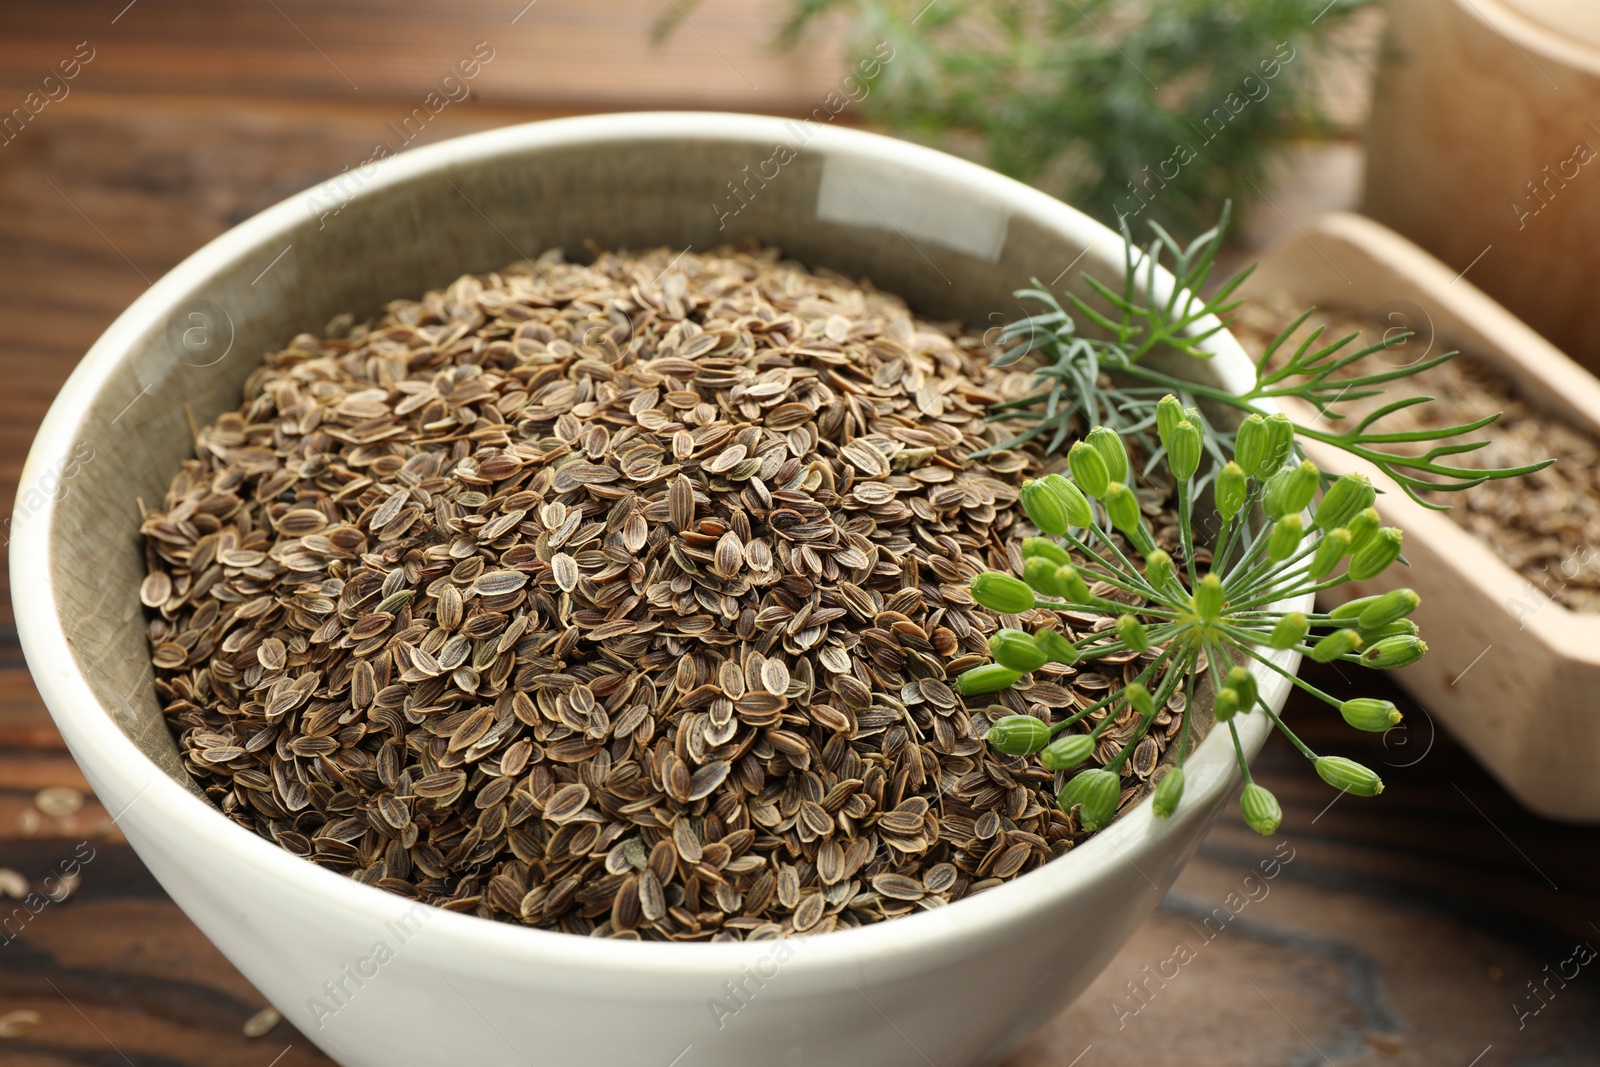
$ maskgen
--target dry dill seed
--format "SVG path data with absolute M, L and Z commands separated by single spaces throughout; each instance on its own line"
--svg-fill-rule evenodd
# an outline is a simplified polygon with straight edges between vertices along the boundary
M 38 1012 L 27 1009 L 19 1009 L 0 1014 L 0 1039 L 12 1039 L 25 1036 L 33 1031 L 43 1019 Z
M 254 1014 L 243 1024 L 242 1031 L 243 1035 L 248 1038 L 259 1038 L 271 1031 L 281 1020 L 281 1015 L 277 1010 L 271 1007 L 266 1007 Z
M 64 874 L 59 878 L 55 889 L 46 889 L 45 896 L 54 903 L 64 903 L 75 895 L 81 885 L 82 879 L 81 875 L 75 874 Z
M 29 895 L 31 887 L 26 877 L 19 872 L 9 868 L 0 868 L 0 894 L 18 900 L 24 899 Z
M 65 817 L 73 815 L 82 810 L 85 800 L 82 792 L 74 788 L 63 786 L 52 786 L 41 790 L 34 796 L 34 805 L 42 814 L 54 817 Z
M 452 910 L 587 935 L 679 940 L 760 939 L 853 926 L 947 903 L 1039 866 L 1084 836 L 1054 805 L 1055 775 L 990 750 L 981 740 L 992 717 L 1018 712 L 1058 718 L 1136 674 L 1141 662 L 1043 669 L 1019 687 L 967 707 L 947 680 L 984 657 L 997 617 L 973 604 L 967 582 L 982 569 L 1014 570 L 1025 524 L 1016 490 L 1039 463 L 1023 451 L 968 458 L 998 439 L 984 412 L 1027 387 L 1026 374 L 991 370 L 979 339 L 915 319 L 898 299 L 783 262 L 769 249 L 603 255 L 586 267 L 551 255 L 405 302 L 337 337 L 299 336 L 249 378 L 243 405 L 206 428 L 159 506 L 143 516 L 148 574 L 141 587 L 160 696 L 188 769 L 228 816 L 297 855 L 380 888 Z M 1164 543 L 1176 534 L 1159 486 L 1139 491 Z M 1150 743 L 1158 759 L 1182 718 L 1166 710 Z M 1132 719 L 1108 727 L 1102 747 L 1114 754 L 1134 729 Z M 1126 804 L 1142 791 L 1143 746 L 1129 765 Z

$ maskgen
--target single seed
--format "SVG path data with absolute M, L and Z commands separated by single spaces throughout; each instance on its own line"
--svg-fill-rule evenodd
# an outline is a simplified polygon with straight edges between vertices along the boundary
M 899 874 L 885 873 L 872 878 L 872 886 L 878 892 L 893 899 L 913 901 L 921 899 L 926 891 L 925 887 L 918 881 Z
M 83 793 L 72 787 L 57 786 L 44 788 L 34 796 L 34 806 L 45 815 L 55 817 L 65 817 L 73 815 L 82 810 L 85 800 Z
M 277 1010 L 271 1007 L 266 1007 L 254 1014 L 243 1024 L 242 1031 L 246 1038 L 258 1038 L 265 1035 L 278 1025 L 281 1020 L 281 1015 Z
M 572 784 L 563 787 L 553 796 L 545 811 L 545 817 L 551 821 L 559 824 L 569 822 L 580 814 L 589 801 L 590 795 L 588 787 L 582 784 Z
M 551 558 L 552 575 L 557 586 L 561 591 L 570 593 L 577 587 L 579 576 L 578 566 L 574 558 L 564 553 L 559 553 Z
M 796 932 L 804 932 L 810 930 L 820 922 L 824 916 L 827 902 L 821 893 L 812 892 L 804 895 L 795 909 L 793 921 Z
M 81 876 L 77 874 L 62 874 L 57 880 L 53 889 L 47 886 L 45 890 L 45 896 L 54 903 L 64 903 L 75 895 L 82 882 Z

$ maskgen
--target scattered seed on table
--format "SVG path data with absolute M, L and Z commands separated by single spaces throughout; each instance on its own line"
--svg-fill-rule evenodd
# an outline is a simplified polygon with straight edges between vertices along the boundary
M 18 900 L 26 899 L 30 891 L 30 883 L 21 873 L 9 868 L 0 868 L 0 894 Z
M 258 1038 L 265 1035 L 278 1025 L 281 1020 L 281 1015 L 277 1010 L 269 1006 L 262 1009 L 253 1015 L 243 1024 L 242 1031 L 247 1038 Z
M 44 895 L 54 903 L 64 903 L 72 897 L 80 888 L 82 880 L 81 875 L 73 874 L 63 874 L 57 881 L 57 885 L 53 890 L 47 889 Z
M 34 798 L 34 805 L 43 814 L 54 817 L 64 817 L 73 815 L 82 810 L 85 800 L 83 793 L 75 788 L 63 786 L 52 786 L 39 791 Z
M 0 1039 L 10 1039 L 25 1036 L 34 1030 L 43 1018 L 37 1011 L 22 1009 L 0 1014 Z

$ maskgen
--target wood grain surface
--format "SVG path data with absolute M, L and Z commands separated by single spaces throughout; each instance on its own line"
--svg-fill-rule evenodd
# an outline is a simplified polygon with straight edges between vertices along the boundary
M 374 99 L 420 102 L 457 60 L 483 41 L 495 54 L 471 84 L 479 96 L 572 111 L 676 107 L 801 112 L 819 102 L 842 73 L 827 40 L 784 54 L 771 47 L 781 5 L 766 0 L 452 0 L 448 3 L 396 0 L 87 0 L 70 5 L 0 4 L 0 86 L 27 91 L 82 41 L 95 51 L 74 89 L 125 94 L 231 94 L 274 99 L 285 97 L 338 103 Z M 651 28 L 665 14 L 683 20 L 661 48 L 651 43 Z
M 208 239 L 279 199 L 361 161 L 473 42 L 492 39 L 496 52 L 466 99 L 433 117 L 418 141 L 575 110 L 692 105 L 803 114 L 828 90 L 836 66 L 814 54 L 780 58 L 767 51 L 776 5 L 713 0 L 687 10 L 693 20 L 661 51 L 645 43 L 655 0 L 603 5 L 570 0 L 511 3 L 216 3 L 113 0 L 61 6 L 4 4 L 0 22 L 0 112 L 16 103 L 84 39 L 97 50 L 64 98 L 41 110 L 0 152 L 0 508 L 9 513 L 24 453 L 50 400 L 85 348 L 146 285 Z M 1579 942 L 1600 946 L 1600 832 L 1542 821 L 1521 810 L 1415 707 L 1406 728 L 1369 747 L 1318 705 L 1295 702 L 1289 712 L 1314 745 L 1379 765 L 1389 785 L 1381 799 L 1336 798 L 1288 746 L 1275 739 L 1260 759 L 1257 778 L 1280 796 L 1287 817 L 1276 839 L 1259 839 L 1229 812 L 1162 906 L 1094 985 L 1009 1067 L 1367 1064 L 1554 1067 L 1600 1062 L 1600 966 L 1567 964 Z M 85 785 L 27 678 L 8 594 L 0 600 L 0 864 L 38 882 L 92 850 L 75 896 L 21 917 L 0 908 L 0 1012 L 36 1010 L 38 1027 L 0 1042 L 4 1067 L 302 1067 L 329 1062 L 286 1024 L 251 1039 L 240 1028 L 264 1003 L 167 898 L 93 801 L 70 818 L 40 816 L 32 800 L 42 787 Z M 1320 202 L 1315 171 L 1274 200 Z M 1348 682 L 1322 667 L 1315 682 L 1339 693 Z

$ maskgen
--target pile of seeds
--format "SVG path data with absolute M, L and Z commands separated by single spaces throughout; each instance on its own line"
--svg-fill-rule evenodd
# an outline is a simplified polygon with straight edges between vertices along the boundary
M 1483 449 L 1450 459 L 1464 467 L 1515 467 L 1553 457 L 1555 463 L 1527 477 L 1490 481 L 1460 493 L 1428 493 L 1435 502 L 1451 505 L 1448 514 L 1548 596 L 1574 611 L 1600 612 L 1600 488 L 1600 446 L 1593 437 L 1529 404 L 1506 379 L 1482 362 L 1464 354 L 1394 383 L 1387 393 L 1339 404 L 1349 419 L 1367 414 L 1400 395 L 1429 395 L 1436 401 L 1405 409 L 1383 419 L 1386 432 L 1433 429 L 1475 421 L 1496 412 L 1504 412 L 1496 423 L 1457 440 L 1489 442 Z M 1257 356 L 1298 314 L 1285 298 L 1246 306 L 1236 332 L 1244 346 Z M 1375 343 L 1389 324 L 1372 324 L 1349 314 L 1318 314 L 1302 327 L 1302 334 L 1322 324 L 1324 343 L 1356 332 L 1362 335 L 1351 346 Z M 1370 358 L 1372 363 L 1399 366 L 1424 358 L 1416 341 Z M 1420 455 L 1430 444 L 1394 445 Z M 1449 350 L 1436 343 L 1430 357 Z
M 298 855 L 386 890 L 462 912 L 583 934 L 681 940 L 757 938 L 833 930 L 942 905 L 1037 867 L 1084 836 L 1054 804 L 1055 777 L 1033 763 L 996 755 L 981 740 L 992 717 L 1019 710 L 1054 718 L 1120 687 L 1139 663 L 1053 668 L 967 708 L 949 679 L 982 661 L 997 619 L 970 598 L 973 573 L 1019 566 L 1017 487 L 1036 462 L 1020 451 L 968 458 L 1002 437 L 983 421 L 987 405 L 1026 389 L 1026 375 L 991 371 L 979 340 L 914 319 L 898 299 L 784 262 L 770 249 L 604 254 L 587 267 L 551 255 L 391 306 L 380 320 L 298 337 L 249 378 L 244 406 L 204 429 L 159 509 L 144 510 L 148 576 L 142 588 L 160 696 L 189 770 L 227 815 Z M 1168 713 L 1129 763 L 1125 804 L 1139 796 L 1182 718 Z M 1171 537 L 1159 490 L 1145 490 L 1147 510 Z M 1116 752 L 1131 720 L 1103 734 L 1102 757 Z

